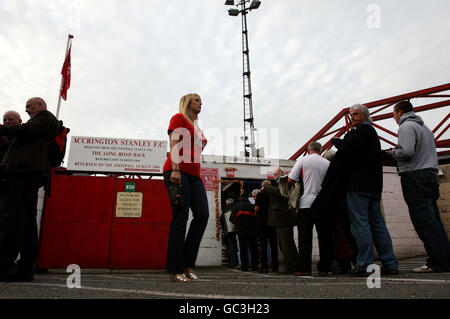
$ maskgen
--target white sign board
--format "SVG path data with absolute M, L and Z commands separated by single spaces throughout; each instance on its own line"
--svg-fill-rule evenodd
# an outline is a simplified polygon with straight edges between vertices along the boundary
M 142 214 L 143 193 L 128 192 L 117 192 L 116 211 L 116 217 L 135 218 L 141 218 Z
M 130 139 L 99 137 L 92 137 L 72 136 L 69 154 L 68 165 L 68 170 L 81 171 L 111 172 L 134 173 L 162 173 L 164 163 L 167 157 L 167 141 L 134 139 Z

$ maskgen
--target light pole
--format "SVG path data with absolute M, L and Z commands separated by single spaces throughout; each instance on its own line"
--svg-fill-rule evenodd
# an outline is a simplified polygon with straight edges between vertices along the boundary
M 236 7 L 241 7 L 241 9 L 235 8 L 229 9 L 228 12 L 230 16 L 235 16 L 242 15 L 242 41 L 243 63 L 243 98 L 244 120 L 244 134 L 243 138 L 244 142 L 244 156 L 247 157 L 251 156 L 253 157 L 257 157 L 255 142 L 254 131 L 256 130 L 254 127 L 254 122 L 252 102 L 252 92 L 251 87 L 249 51 L 248 40 L 248 32 L 246 15 L 250 11 L 259 8 L 261 1 L 257 0 L 252 0 L 249 7 L 245 6 L 251 0 L 238 0 Z M 225 5 L 235 6 L 234 0 L 226 0 Z

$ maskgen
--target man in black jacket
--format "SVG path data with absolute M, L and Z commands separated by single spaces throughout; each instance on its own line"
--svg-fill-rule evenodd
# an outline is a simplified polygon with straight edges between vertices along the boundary
M 242 193 L 239 200 L 233 207 L 232 212 L 229 220 L 236 225 L 240 249 L 241 267 L 241 271 L 248 271 L 249 264 L 248 251 L 250 249 L 250 262 L 252 270 L 256 272 L 259 263 L 258 256 L 257 240 L 256 223 L 256 219 L 253 205 L 249 202 L 247 194 Z
M 350 115 L 354 129 L 347 133 L 343 140 L 337 139 L 332 140 L 333 144 L 341 151 L 345 165 L 346 197 L 347 208 L 351 227 L 351 231 L 356 241 L 358 252 L 355 269 L 353 271 L 353 275 L 366 275 L 367 267 L 374 262 L 374 244 L 382 264 L 382 274 L 398 274 L 398 262 L 393 251 L 392 241 L 381 212 L 380 202 L 383 184 L 383 176 L 381 156 L 381 145 L 377 134 L 370 121 L 368 108 L 363 105 L 357 104 L 350 107 Z
M 268 225 L 268 218 L 271 196 L 268 192 L 257 192 L 254 209 L 256 216 L 257 230 L 257 234 L 260 244 L 260 254 L 261 268 L 257 271 L 263 273 L 268 273 L 268 243 L 270 246 L 270 252 L 272 271 L 277 273 L 278 269 L 278 246 L 276 228 Z M 264 180 L 261 186 L 266 187 L 271 186 L 271 182 L 268 180 Z
M 26 111 L 30 116 L 30 120 L 25 124 L 6 126 L 0 125 L 0 136 L 8 136 L 11 142 L 4 159 L 4 171 L 7 181 L 5 191 L 1 192 L 0 223 L 0 281 L 32 281 L 38 249 L 37 222 L 36 224 L 38 189 L 45 184 L 50 174 L 49 145 L 57 124 L 57 120 L 47 109 L 45 101 L 41 98 L 36 97 L 28 100 L 26 104 Z M 17 263 L 14 263 L 20 250 L 21 258 Z
M 5 112 L 3 116 L 3 125 L 9 126 L 10 125 L 18 125 L 22 123 L 22 121 L 19 113 L 15 111 L 11 110 L 6 112 Z M 3 161 L 4 156 L 7 152 L 10 141 L 9 141 L 8 137 L 4 136 L 0 136 L 0 163 L 4 162 Z M 0 169 L 3 171 L 3 165 Z

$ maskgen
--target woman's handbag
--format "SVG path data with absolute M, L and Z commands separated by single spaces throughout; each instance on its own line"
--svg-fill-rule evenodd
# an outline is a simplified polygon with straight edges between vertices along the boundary
M 173 207 L 178 208 L 184 207 L 186 203 L 185 202 L 185 198 L 184 200 L 182 189 L 182 185 L 175 184 L 171 184 L 168 189 L 168 190 L 170 201 Z

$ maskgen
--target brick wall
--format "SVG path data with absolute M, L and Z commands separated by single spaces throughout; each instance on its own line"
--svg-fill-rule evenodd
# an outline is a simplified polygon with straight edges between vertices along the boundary
M 389 230 L 393 243 L 394 251 L 398 259 L 420 255 L 427 255 L 421 241 L 418 237 L 411 222 L 407 206 L 404 200 L 399 177 L 395 167 L 384 167 L 383 182 L 382 204 L 382 208 L 388 230 Z
M 441 214 L 441 218 L 448 235 L 450 238 L 450 164 L 440 166 L 441 171 L 439 175 L 440 193 L 440 198 L 437 203 Z

